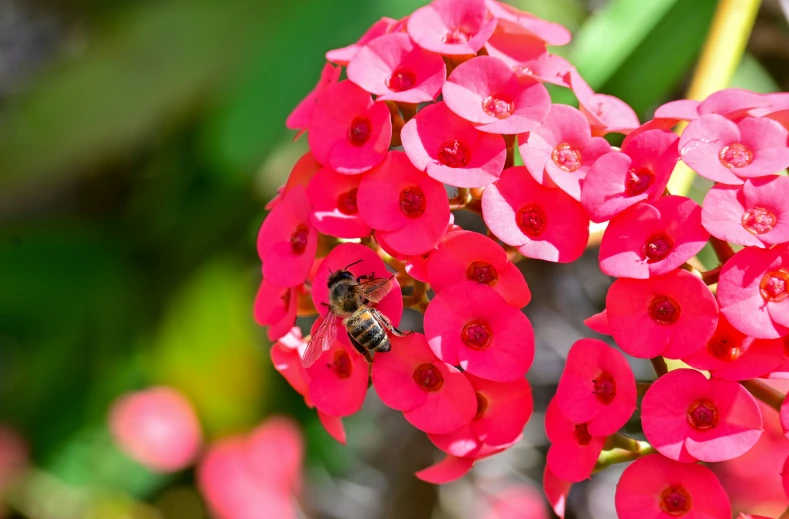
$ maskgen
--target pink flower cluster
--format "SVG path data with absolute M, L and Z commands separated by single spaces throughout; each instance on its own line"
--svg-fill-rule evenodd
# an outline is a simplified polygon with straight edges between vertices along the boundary
M 601 271 L 616 278 L 607 295 L 605 311 L 586 320 L 591 329 L 612 336 L 619 349 L 592 338 L 573 344 L 554 399 L 547 408 L 545 425 L 550 447 L 545 475 L 545 493 L 560 516 L 571 484 L 585 479 L 621 450 L 636 461 L 624 471 L 616 495 L 619 517 L 731 517 L 730 502 L 715 475 L 701 463 L 731 460 L 749 451 L 762 435 L 762 415 L 756 399 L 740 382 L 760 377 L 789 378 L 789 202 L 789 179 L 779 173 L 789 165 L 789 94 L 760 95 L 732 88 L 699 102 L 684 100 L 662 105 L 644 125 L 622 100 L 592 91 L 572 65 L 546 48 L 570 42 L 568 30 L 494 0 L 436 0 L 402 20 L 380 19 L 353 45 L 328 52 L 320 81 L 288 118 L 287 126 L 307 135 L 310 151 L 297 162 L 260 228 L 257 244 L 263 275 L 254 310 L 257 322 L 268 327 L 273 363 L 337 440 L 346 441 L 341 419 L 362 409 L 370 380 L 381 400 L 426 434 L 447 457 L 416 475 L 429 482 L 445 482 L 464 475 L 476 460 L 500 452 L 518 441 L 533 408 L 526 375 L 535 354 L 532 327 L 522 311 L 532 295 L 515 262 L 523 257 L 563 263 L 578 260 L 588 245 L 590 223 L 608 222 L 598 253 Z M 391 290 L 368 304 L 398 327 L 406 307 L 424 312 L 424 333 L 388 337 L 392 349 L 375 353 L 371 368 L 343 327 L 315 364 L 305 367 L 302 360 L 308 341 L 294 324 L 298 315 L 332 319 L 329 278 L 346 268 L 357 282 L 391 276 Z M 702 203 L 666 192 L 670 177 L 679 161 L 716 183 Z M 663 358 L 681 360 L 694 369 L 658 370 L 658 381 L 638 386 L 626 355 L 665 366 Z M 453 210 L 477 213 L 489 230 L 487 236 L 455 226 Z M 704 273 L 695 268 L 694 256 L 710 242 L 722 265 Z M 641 395 L 641 426 L 648 444 L 617 433 L 631 420 Z M 580 108 L 551 103 L 545 83 L 571 89 Z M 621 147 L 611 147 L 607 134 L 624 134 Z M 680 121 L 689 122 L 680 137 L 670 130 Z

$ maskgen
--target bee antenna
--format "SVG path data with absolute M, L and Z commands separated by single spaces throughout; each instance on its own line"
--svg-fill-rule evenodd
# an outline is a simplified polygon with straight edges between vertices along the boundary
M 346 270 L 350 267 L 359 263 L 363 261 L 364 260 L 360 259 L 346 266 L 344 270 Z

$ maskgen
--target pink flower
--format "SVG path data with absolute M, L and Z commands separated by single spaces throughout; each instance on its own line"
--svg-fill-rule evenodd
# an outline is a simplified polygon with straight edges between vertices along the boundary
M 491 504 L 490 508 L 485 514 L 482 519 L 549 519 L 548 512 L 539 492 L 529 485 L 514 485 L 487 497 Z
M 648 441 L 663 455 L 674 460 L 684 462 L 718 462 L 735 458 L 747 452 L 757 441 L 762 433 L 761 411 L 754 397 L 737 382 L 705 378 L 700 372 L 690 369 L 676 369 L 654 381 L 643 398 L 641 413 L 643 431 Z
M 660 198 L 651 204 L 643 202 L 629 208 L 612 219 L 603 236 L 599 254 L 601 271 L 609 276 L 643 279 L 653 276 L 665 274 L 679 267 L 702 249 L 709 239 L 709 234 L 701 224 L 701 207 L 691 199 L 679 196 L 668 196 Z
M 322 70 L 320 79 L 317 84 L 297 106 L 288 117 L 286 121 L 286 127 L 290 129 L 299 130 L 296 137 L 300 136 L 303 132 L 307 130 L 310 124 L 314 110 L 322 95 L 326 90 L 338 82 L 341 71 L 341 67 L 335 67 L 330 64 L 325 64 Z
M 717 291 L 721 312 L 733 326 L 743 333 L 754 337 L 768 339 L 777 338 L 789 334 L 789 245 L 785 244 L 767 250 L 749 247 L 738 252 L 726 262 L 721 271 Z
M 409 255 L 422 254 L 435 248 L 445 234 L 450 215 L 449 203 L 446 191 L 441 183 L 429 177 L 414 167 L 403 152 L 392 151 L 385 162 L 362 178 L 358 194 L 359 209 L 362 219 L 376 231 L 389 247 L 402 254 Z
M 551 106 L 550 97 L 545 87 L 536 81 L 528 78 L 519 78 L 513 70 L 497 58 L 489 56 L 479 56 L 463 63 L 453 70 L 443 88 L 443 98 L 448 108 L 458 115 L 475 124 L 478 130 L 489 133 L 514 134 L 531 131 L 541 125 L 546 119 Z
M 429 348 L 424 336 L 417 333 L 404 337 L 392 337 L 392 346 L 391 351 L 377 355 L 372 368 L 372 380 L 377 393 L 385 404 L 402 412 L 407 421 L 419 429 L 429 433 L 446 434 L 470 423 L 478 409 L 474 390 L 470 382 L 454 367 L 441 361 Z
M 534 337 L 531 325 L 527 317 L 517 309 L 507 304 L 503 297 L 489 286 L 472 281 L 462 281 L 444 289 L 432 299 L 425 313 L 424 323 L 425 335 L 434 353 L 445 362 L 463 369 L 473 375 L 490 380 L 501 382 L 517 380 L 523 377 L 531 365 L 534 354 Z
M 571 33 L 564 26 L 541 19 L 531 13 L 523 12 L 512 6 L 505 3 L 494 0 L 485 0 L 485 3 L 491 14 L 498 19 L 499 25 L 506 27 L 510 32 L 515 27 L 531 35 L 538 37 L 546 44 L 558 46 L 565 45 L 571 41 Z
M 305 190 L 300 186 L 295 186 L 286 193 L 281 201 L 271 211 L 261 225 L 257 239 L 257 248 L 259 256 L 263 263 L 263 277 L 271 284 L 278 287 L 293 287 L 301 285 L 305 280 L 315 258 L 317 247 L 317 233 L 310 221 L 310 206 Z
M 175 389 L 159 386 L 136 392 L 123 395 L 114 402 L 110 410 L 109 427 L 116 443 L 123 452 L 136 461 L 154 472 L 173 472 L 188 467 L 194 460 L 202 443 L 202 434 L 199 422 L 192 406 L 188 399 Z
M 588 122 L 581 112 L 571 106 L 553 104 L 547 118 L 542 126 L 528 133 L 518 136 L 519 149 L 525 165 L 536 181 L 551 188 L 555 184 L 576 200 L 580 200 L 582 182 L 592 164 L 599 157 L 611 151 L 610 145 L 602 137 L 593 137 Z
M 29 447 L 26 441 L 17 430 L 6 424 L 0 424 L 0 492 L 5 494 L 10 486 L 14 485 L 17 479 L 24 476 L 30 464 L 30 459 Z M 4 512 L 4 506 L 0 504 L 0 517 L 5 517 Z
M 747 117 L 736 123 L 718 114 L 708 114 L 693 120 L 682 133 L 679 144 L 681 158 L 686 164 L 701 175 L 711 180 L 725 184 L 740 185 L 745 179 L 773 174 L 789 166 L 789 147 L 787 147 L 787 130 L 771 119 Z
M 700 102 L 696 100 L 684 99 L 671 101 L 660 106 L 655 110 L 654 119 L 659 120 L 668 120 L 672 121 L 671 126 L 680 121 L 689 121 L 695 119 L 700 115 L 698 109 Z
M 265 206 L 265 210 L 272 210 L 282 199 L 287 192 L 295 186 L 300 186 L 306 190 L 311 180 L 322 167 L 315 159 L 311 152 L 307 152 L 299 158 L 294 165 L 289 175 L 285 185 L 280 187 L 277 193 Z
M 437 447 L 451 455 L 463 457 L 474 457 L 486 446 L 493 447 L 510 446 L 521 434 L 524 427 L 531 415 L 533 407 L 530 385 L 524 378 L 510 382 L 496 382 L 487 380 L 465 373 L 476 394 L 476 414 L 471 422 L 450 433 L 429 435 L 430 439 Z
M 387 277 L 391 275 L 382 259 L 373 251 L 369 248 L 357 243 L 345 243 L 337 246 L 326 256 L 320 265 L 312 283 L 312 299 L 315 307 L 322 317 L 329 311 L 327 305 L 329 300 L 328 287 L 328 280 L 330 272 L 342 270 L 351 265 L 348 269 L 354 276 Z M 392 278 L 393 288 L 379 303 L 372 305 L 389 318 L 394 326 L 398 326 L 402 315 L 403 307 L 401 290 L 396 278 Z M 354 265 L 350 264 L 360 261 Z
M 338 417 L 349 416 L 360 410 L 367 392 L 369 367 L 365 358 L 351 345 L 347 335 L 338 332 L 338 336 L 331 348 L 325 351 L 317 361 L 306 369 L 308 380 L 310 401 L 323 413 Z
M 535 68 L 537 63 L 548 59 L 549 54 L 544 41 L 540 38 L 524 32 L 519 26 L 512 27 L 512 23 L 505 27 L 501 23 L 485 45 L 485 49 L 488 55 L 502 62 L 519 76 L 536 77 Z
M 406 103 L 432 102 L 440 92 L 446 78 L 446 65 L 440 56 L 415 46 L 407 34 L 397 33 L 383 35 L 371 41 L 365 46 L 361 48 L 348 65 L 347 74 L 349 79 L 367 91 L 377 96 L 377 101 L 392 101 Z
M 296 316 L 298 294 L 303 291 L 301 287 L 281 288 L 270 284 L 264 279 L 261 283 L 255 299 L 254 310 L 254 317 L 257 323 L 262 326 L 269 326 L 267 334 L 269 340 L 277 340 L 288 332 L 294 324 Z
M 246 439 L 246 458 L 250 469 L 255 477 L 271 484 L 280 484 L 294 494 L 300 492 L 302 477 L 302 467 L 304 455 L 304 439 L 297 423 L 285 416 L 270 416 L 263 423 L 250 432 Z
M 322 168 L 311 180 L 307 189 L 307 193 L 312 210 L 312 223 L 319 232 L 326 235 L 344 238 L 358 238 L 368 236 L 373 231 L 360 217 L 357 202 L 357 195 L 362 177 L 358 175 L 346 175 L 340 174 L 328 168 Z
M 503 170 L 506 157 L 506 147 L 503 136 L 480 132 L 469 122 L 452 112 L 443 101 L 424 107 L 401 129 L 401 138 L 404 150 L 415 167 L 421 171 L 426 171 L 429 176 L 441 182 L 458 187 L 484 187 L 497 179 Z
M 392 124 L 389 110 L 385 103 L 374 103 L 370 95 L 357 85 L 346 80 L 330 87 L 323 93 L 311 119 L 308 141 L 316 160 L 325 166 L 344 174 L 358 174 L 369 170 L 385 159 L 392 135 Z
M 741 119 L 747 115 L 751 110 L 769 106 L 770 100 L 767 96 L 746 90 L 733 88 L 729 88 L 714 92 L 708 96 L 705 100 L 698 104 L 698 115 L 716 114 L 724 116 L 728 119 L 734 121 Z
M 789 497 L 789 458 L 788 456 L 784 464 L 783 469 L 781 474 L 782 480 L 783 485 L 786 496 Z
M 309 377 L 304 367 L 301 359 L 308 343 L 302 338 L 300 329 L 297 327 L 293 327 L 290 332 L 273 344 L 270 351 L 270 355 L 274 368 L 283 376 L 293 389 L 305 399 L 305 404 L 309 407 L 314 407 L 309 395 Z
M 718 306 L 710 290 L 699 278 L 688 272 L 679 269 L 665 275 L 652 277 L 646 280 L 618 279 L 610 287 L 606 299 L 606 307 L 609 325 L 614 339 L 624 352 L 638 358 L 652 358 L 659 355 L 672 359 L 688 358 L 705 346 L 714 333 L 718 318 Z
M 389 32 L 398 22 L 391 18 L 383 17 L 374 23 L 362 36 L 357 42 L 345 47 L 328 51 L 325 56 L 327 60 L 338 65 L 345 66 L 349 65 L 349 63 L 364 46 L 376 38 Z
M 634 375 L 625 357 L 615 349 L 596 339 L 581 339 L 574 344 L 569 351 L 566 364 L 555 395 L 555 404 L 564 416 L 576 423 L 585 423 L 589 434 L 596 436 L 606 436 L 614 433 L 625 425 L 635 410 L 637 394 Z
M 461 478 L 471 470 L 475 459 L 467 457 L 458 457 L 447 455 L 444 459 L 437 463 L 420 471 L 415 474 L 420 480 L 434 484 L 442 484 L 451 482 Z
M 496 27 L 496 19 L 487 19 L 487 11 L 484 0 L 434 0 L 432 3 L 415 11 L 409 18 L 407 24 L 408 33 L 417 45 L 429 51 L 444 55 L 473 55 L 482 48 Z
M 318 410 L 317 414 L 322 425 L 328 434 L 337 441 L 343 445 L 346 445 L 347 438 L 345 430 L 342 422 L 342 418 L 325 414 L 322 411 Z
M 571 482 L 560 479 L 554 475 L 546 464 L 543 476 L 543 487 L 545 495 L 554 512 L 559 518 L 564 519 L 567 500 L 572 486 Z
M 702 215 L 702 224 L 710 233 L 724 241 L 749 246 L 764 247 L 789 241 L 789 206 L 786 202 L 789 197 L 789 178 L 775 175 L 747 180 L 742 186 L 730 186 L 718 184 L 710 189 L 704 200 Z
M 683 516 L 689 519 L 730 519 L 732 512 L 728 496 L 718 480 L 710 469 L 701 465 L 677 463 L 656 453 L 636 460 L 625 469 L 617 486 L 615 500 L 617 514 L 620 519 L 641 519 L 647 517 L 662 518 Z
M 445 288 L 465 279 L 487 285 L 493 288 L 511 305 L 517 308 L 525 306 L 531 300 L 531 293 L 522 274 L 516 265 L 509 261 L 506 253 L 496 242 L 481 234 L 469 231 L 461 230 L 447 235 L 435 252 L 430 255 L 427 271 L 430 286 L 438 294 Z
M 639 120 L 632 108 L 619 98 L 610 95 L 594 92 L 576 70 L 571 70 L 570 75 L 571 87 L 579 102 L 580 111 L 587 119 L 591 128 L 592 135 L 602 136 L 608 133 L 620 133 L 627 134 L 640 126 Z
M 578 259 L 585 250 L 589 235 L 589 220 L 581 204 L 562 191 L 541 186 L 532 177 L 523 165 L 506 169 L 500 179 L 485 190 L 482 199 L 483 218 L 489 229 L 504 243 L 517 247 L 524 256 L 549 261 L 565 263 Z
M 641 201 L 655 202 L 663 193 L 678 159 L 677 143 L 679 138 L 672 132 L 661 130 L 648 130 L 641 132 L 633 133 L 624 140 L 621 152 L 610 152 L 596 160 L 584 178 L 581 201 L 593 222 L 599 222 L 609 220 L 627 208 Z
M 586 423 L 580 423 L 570 420 L 563 415 L 554 399 L 549 403 L 545 417 L 545 426 L 547 437 L 552 443 L 547 454 L 547 468 L 554 475 L 562 480 L 573 483 L 579 482 L 590 477 L 605 442 L 605 436 L 592 436 L 588 430 Z
M 739 331 L 731 325 L 725 317 L 721 315 L 714 334 L 705 347 L 695 354 L 682 360 L 695 369 L 710 371 L 712 377 L 721 379 L 738 381 L 756 378 L 771 372 L 781 363 L 783 355 L 783 342 L 777 339 L 767 340 L 749 337 Z

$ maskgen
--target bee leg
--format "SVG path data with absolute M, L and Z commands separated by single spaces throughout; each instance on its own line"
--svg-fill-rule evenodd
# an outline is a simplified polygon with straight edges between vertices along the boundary
M 357 351 L 364 356 L 368 363 L 372 363 L 372 356 L 369 350 L 362 345 L 357 341 L 349 334 L 348 335 L 349 339 Z
M 389 318 L 380 312 L 376 311 L 376 316 L 380 321 L 381 324 L 391 333 L 396 336 L 400 337 L 404 337 L 409 335 L 413 332 L 403 332 L 393 326 Z
M 356 278 L 356 281 L 359 283 L 366 280 L 370 280 L 375 278 L 375 274 L 373 273 L 369 274 L 371 275 L 361 275 Z

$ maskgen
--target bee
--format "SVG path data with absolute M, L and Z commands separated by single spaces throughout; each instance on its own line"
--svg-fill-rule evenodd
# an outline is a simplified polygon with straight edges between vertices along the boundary
M 364 275 L 356 277 L 347 269 L 363 260 L 359 260 L 336 272 L 331 272 L 328 279 L 329 303 L 323 303 L 329 309 L 311 338 L 303 357 L 303 365 L 308 368 L 319 358 L 321 354 L 332 346 L 337 336 L 337 319 L 341 318 L 351 343 L 368 361 L 372 363 L 372 352 L 388 352 L 391 346 L 387 331 L 399 337 L 411 334 L 397 330 L 387 317 L 367 304 L 379 302 L 392 288 L 392 276 L 388 278 L 377 278 L 372 275 Z

